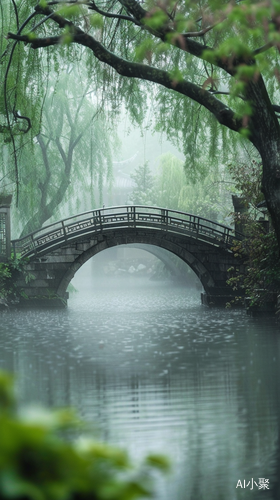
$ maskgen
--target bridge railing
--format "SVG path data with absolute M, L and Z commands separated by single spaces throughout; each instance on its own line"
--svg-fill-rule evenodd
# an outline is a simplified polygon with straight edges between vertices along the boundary
M 76 215 L 46 226 L 22 238 L 12 241 L 14 254 L 24 256 L 31 256 L 35 254 L 39 254 L 60 244 L 75 239 L 84 234 L 102 232 L 114 228 L 122 227 L 133 228 L 143 227 L 150 228 L 156 228 L 162 231 L 166 231 L 184 234 L 214 243 L 228 246 L 232 245 L 234 239 L 241 239 L 241 235 L 235 234 L 233 230 L 229 227 L 195 215 L 163 208 L 143 206 L 133 206 L 125 206 L 111 207 L 98 209 L 89 211 Z

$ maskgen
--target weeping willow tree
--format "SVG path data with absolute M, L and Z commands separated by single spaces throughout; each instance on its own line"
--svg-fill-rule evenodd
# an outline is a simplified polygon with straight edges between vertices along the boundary
M 1 183 L 1 190 L 12 192 L 15 188 L 17 199 L 19 193 L 21 154 L 24 147 L 27 143 L 32 144 L 32 139 L 40 130 L 42 106 L 45 88 L 43 82 L 48 80 L 50 59 L 49 60 L 50 50 L 46 51 L 44 59 L 41 58 L 39 53 L 28 50 L 25 46 L 6 39 L 5 35 L 9 27 L 20 33 L 20 23 L 22 19 L 31 23 L 35 13 L 30 13 L 30 3 L 21 1 L 20 9 L 13 1 L 1 1 L 0 6 L 0 69 L 1 73 L 0 98 L 0 121 L 1 173 L 0 177 Z
M 242 137 L 251 142 L 260 155 L 263 167 L 262 189 L 274 224 L 280 247 L 280 165 L 279 92 L 280 3 L 273 0 L 247 0 L 241 1 L 203 0 L 199 3 L 193 0 L 140 1 L 132 0 L 89 1 L 63 3 L 43 0 L 34 6 L 33 2 L 25 4 L 28 11 L 18 30 L 10 30 L 8 37 L 19 44 L 23 42 L 33 49 L 68 46 L 65 57 L 69 57 L 69 48 L 79 45 L 86 48 L 90 56 L 88 64 L 94 85 L 96 77 L 92 70 L 98 60 L 102 65 L 102 90 L 116 107 L 124 96 L 127 108 L 137 121 L 142 119 L 148 100 L 143 91 L 148 87 L 149 99 L 154 106 L 157 127 L 168 132 L 169 136 L 181 142 L 187 159 L 186 165 L 196 176 L 200 165 L 196 160 L 202 147 L 212 157 L 224 157 L 233 148 L 238 137 Z M 13 2 L 21 6 L 22 2 Z
M 66 68 L 65 74 L 50 89 L 44 103 L 40 132 L 35 138 L 31 147 L 25 147 L 21 159 L 21 169 L 20 173 L 21 185 L 19 196 L 19 211 L 21 215 L 21 219 L 25 224 L 22 232 L 25 234 L 39 228 L 52 217 L 59 218 L 59 209 L 63 204 L 65 213 L 73 213 L 102 205 L 104 180 L 109 186 L 112 179 L 112 161 L 111 148 L 113 141 L 108 132 L 108 124 L 97 108 L 91 93 L 87 96 L 83 84 L 78 89 L 71 78 L 71 68 Z
M 41 56 L 17 44 L 6 42 L 2 42 L 1 62 L 3 78 L 2 93 L 0 97 L 0 145 L 2 152 L 2 161 L 0 165 L 0 190 L 8 192 L 15 190 L 17 202 L 13 212 L 18 228 L 24 234 L 36 230 L 52 217 L 59 218 L 62 205 L 64 208 L 63 215 L 91 208 L 102 204 L 104 181 L 110 187 L 112 180 L 112 157 L 111 153 L 116 134 L 102 112 L 102 96 L 99 90 L 100 82 L 90 88 L 83 72 L 73 72 L 73 56 L 76 64 L 81 55 L 70 53 L 66 63 L 57 50 L 53 55 L 49 50 Z M 1 2 L 1 19 L 4 32 L 4 17 L 6 25 L 12 22 L 16 14 L 18 30 L 19 17 L 27 15 L 25 2 L 20 3 L 20 8 L 13 2 Z
M 155 193 L 157 201 L 156 205 L 176 210 L 180 210 L 180 206 L 179 201 L 181 188 L 186 182 L 183 168 L 182 161 L 170 153 L 165 154 L 160 156 L 158 166 L 156 172 L 155 189 Z
M 26 141 L 19 154 L 20 166 L 18 177 L 20 185 L 18 203 L 18 207 L 13 210 L 19 215 L 17 216 L 22 235 L 29 233 L 39 228 L 47 221 L 52 218 L 60 218 L 61 207 L 64 207 L 63 215 L 89 209 L 98 206 L 102 205 L 104 181 L 110 186 L 112 179 L 112 158 L 111 151 L 114 135 L 112 131 L 110 136 L 108 125 L 91 93 L 87 94 L 87 88 L 82 84 L 78 87 L 73 84 L 78 80 L 71 78 L 71 68 L 66 65 L 64 73 L 57 82 L 53 75 L 49 77 L 49 89 L 44 99 L 39 133 L 32 140 Z M 2 185 L 13 185 L 14 172 L 12 168 L 3 179 Z

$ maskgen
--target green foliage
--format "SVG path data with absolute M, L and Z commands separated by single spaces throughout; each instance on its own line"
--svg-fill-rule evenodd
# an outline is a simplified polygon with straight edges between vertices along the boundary
M 90 17 L 90 21 L 91 25 L 95 28 L 99 28 L 99 29 L 103 27 L 103 18 L 100 14 L 96 13 L 97 14 L 92 14 Z
M 155 45 L 153 39 L 151 38 L 147 38 L 144 42 L 138 46 L 140 47 L 136 47 L 135 52 L 135 56 L 136 60 L 141 62 L 145 59 L 150 60 L 151 58 L 152 53 L 155 49 Z
M 112 160 L 111 145 L 116 146 L 114 132 L 111 125 L 98 105 L 97 95 L 93 98 L 94 91 L 102 87 L 97 77 L 96 88 L 89 89 L 88 80 L 83 76 L 74 78 L 72 63 L 77 64 L 81 56 L 77 51 L 69 51 L 66 63 L 64 57 L 65 47 L 62 43 L 55 51 L 47 50 L 42 53 L 7 40 L 3 36 L 0 41 L 0 62 L 6 84 L 0 88 L 0 149 L 1 153 L 0 170 L 0 183 L 3 191 L 10 193 L 19 190 L 19 196 L 14 196 L 16 207 L 13 208 L 13 226 L 17 231 L 30 232 L 41 227 L 43 223 L 51 218 L 60 218 L 59 208 L 63 205 L 64 211 L 63 215 L 102 205 L 103 187 L 106 181 L 110 190 L 112 179 Z M 13 3 L 6 1 L 1 4 L 1 32 L 17 31 L 15 11 L 17 10 L 19 22 L 23 22 L 35 4 L 26 1 Z M 65 5 L 61 9 L 60 15 L 66 15 L 74 21 L 78 21 L 78 17 L 83 14 L 83 6 L 74 5 L 70 6 Z M 44 31 L 44 27 L 31 30 L 30 24 L 24 31 L 31 42 Z M 68 24 L 64 30 L 61 41 L 69 45 L 74 37 L 71 28 Z M 83 192 L 83 197 L 78 196 L 78 186 Z M 25 134 L 29 122 L 31 128 Z M 15 157 L 17 161 L 17 168 L 15 172 Z M 41 2 L 43 8 L 48 2 Z M 62 75 L 58 83 L 58 73 Z M 86 72 L 85 63 L 82 68 Z
M 155 190 L 154 186 L 155 182 L 154 178 L 151 173 L 150 169 L 147 162 L 135 169 L 135 173 L 130 176 L 135 181 L 135 186 L 131 195 L 130 198 L 131 203 L 138 205 L 145 205 L 150 206 L 154 205 L 155 195 Z
M 279 254 L 276 236 L 274 231 L 270 231 L 267 235 L 262 229 L 261 225 L 251 225 L 250 239 L 247 243 L 247 252 L 249 253 L 248 272 L 244 281 L 244 285 L 246 290 L 246 294 L 251 298 L 251 305 L 258 305 L 264 303 L 267 298 L 271 295 L 271 292 L 280 292 L 280 263 Z
M 157 205 L 161 207 L 177 210 L 181 210 L 180 200 L 182 191 L 186 182 L 186 178 L 183 167 L 183 162 L 169 152 L 160 156 L 157 170 L 156 183 L 156 195 Z
M 264 200 L 264 196 L 262 192 L 262 166 L 260 161 L 256 157 L 252 151 L 247 151 L 247 155 L 243 161 L 228 164 L 228 171 L 235 184 L 236 192 L 240 193 L 244 201 L 246 208 L 250 210 L 256 210 L 257 205 Z M 254 216 L 257 214 L 254 211 Z
M 162 154 L 158 159 L 158 164 L 154 174 L 152 174 L 147 162 L 142 166 L 138 167 L 131 176 L 135 183 L 135 187 L 130 198 L 130 202 L 134 204 L 156 206 L 195 214 L 212 220 L 223 221 L 230 209 L 231 201 L 229 196 L 225 188 L 227 176 L 223 173 L 217 172 L 210 173 L 202 180 L 195 182 L 188 178 L 188 172 L 186 172 L 182 161 L 171 153 Z
M 154 30 L 156 30 L 164 25 L 165 25 L 168 20 L 168 18 L 167 13 L 162 10 L 159 8 L 151 12 L 149 16 L 145 17 L 144 22 L 148 27 Z
M 227 182 L 225 174 L 217 172 L 217 173 L 211 173 L 200 182 L 194 183 L 189 182 L 181 187 L 179 202 L 180 210 L 198 215 L 202 217 L 222 223 L 225 221 L 231 206 L 231 200 L 225 188 L 226 182 Z
M 5 263 L 0 263 L 0 303 L 6 305 L 17 303 L 20 296 L 24 296 L 22 291 L 17 287 L 16 282 L 19 278 L 23 280 L 27 283 L 31 281 L 34 277 L 31 273 L 25 270 L 26 259 L 14 258 Z
M 74 5 L 66 6 L 68 5 L 64 5 L 57 10 L 57 14 L 62 16 L 68 19 L 75 18 L 80 14 L 81 5 Z
M 280 295 L 280 266 L 279 249 L 275 231 L 267 219 L 265 222 L 263 214 L 258 206 L 264 199 L 261 187 L 261 163 L 255 159 L 252 151 L 248 151 L 247 156 L 244 160 L 234 164 L 229 164 L 229 171 L 235 183 L 236 188 L 242 199 L 246 212 L 234 214 L 236 223 L 242 224 L 243 231 L 245 235 L 245 239 L 241 242 L 236 242 L 232 250 L 237 258 L 241 257 L 246 265 L 246 274 L 237 272 L 233 274 L 233 270 L 229 270 L 230 277 L 228 283 L 235 291 L 240 290 L 244 292 L 249 301 L 250 306 L 256 306 L 260 307 L 272 299 L 272 294 Z M 243 296 L 239 298 L 243 301 Z
M 20 500 L 131 500 L 152 497 L 152 490 L 151 471 L 157 469 L 165 471 L 169 468 L 165 457 L 154 455 L 147 456 L 143 463 L 137 468 L 133 467 L 125 451 L 88 438 L 81 438 L 70 441 L 62 436 L 65 430 L 76 429 L 78 422 L 76 417 L 71 410 L 61 410 L 49 411 L 36 408 L 18 409 L 12 390 L 12 378 L 5 373 L 0 372 L 0 494 L 1 500 L 15 499 Z
M 44 81 L 48 81 L 52 59 L 57 73 L 65 73 L 66 63 L 75 66 L 76 73 L 85 75 L 84 60 L 92 91 L 115 120 L 123 103 L 135 123 L 141 123 L 152 105 L 154 116 L 154 126 L 180 147 L 185 156 L 185 168 L 189 185 L 221 173 L 217 158 L 230 159 L 243 138 L 249 139 L 271 166 L 262 165 L 269 174 L 266 178 L 266 197 L 271 196 L 270 167 L 276 174 L 279 137 L 278 115 L 272 105 L 279 101 L 279 2 L 272 0 L 267 1 L 247 0 L 240 2 L 226 2 L 222 0 L 183 0 L 179 2 L 168 0 L 161 2 L 155 0 L 102 2 L 83 4 L 44 2 L 40 6 L 49 6 L 46 11 L 37 10 L 32 23 L 27 16 L 33 13 L 34 2 L 18 0 L 4 5 L 3 30 L 17 33 L 15 5 L 21 22 L 28 20 L 22 34 L 35 33 L 37 39 L 43 39 L 44 48 L 57 36 L 61 39 L 65 34 L 69 45 L 61 43 L 49 48 L 39 63 L 38 50 L 28 50 L 30 40 L 25 40 L 28 46 L 18 43 L 12 59 L 10 70 L 6 73 L 7 105 L 3 107 L 4 97 L 0 101 L 2 113 L 10 116 L 11 126 L 7 126 L 7 116 L 0 125 L 0 130 L 7 131 L 4 148 L 10 153 L 10 145 L 19 152 L 24 140 L 20 128 L 22 121 L 12 110 L 17 109 L 29 116 L 35 107 L 41 105 L 45 90 Z M 2 41 L 2 63 L 7 69 L 13 41 Z M 268 160 L 266 140 L 273 141 L 274 160 Z M 49 8 L 65 16 L 65 22 L 56 22 L 56 17 L 49 14 Z M 35 113 L 36 117 L 32 137 L 38 133 L 41 116 Z M 11 163 L 3 168 L 5 176 L 12 168 Z M 16 137 L 16 145 L 12 144 L 11 136 Z M 277 211 L 274 207 L 274 217 L 278 220 Z M 69 91 L 69 85 L 64 83 L 64 88 Z M 208 203 L 214 203 L 211 196 Z M 6 153 L 7 158 L 14 157 Z
M 40 59 L 36 58 L 39 52 L 29 49 L 25 50 L 20 43 L 17 50 L 22 52 L 12 59 L 12 66 L 9 72 L 8 88 L 11 89 L 18 84 L 17 103 L 11 106 L 20 109 L 22 113 L 29 117 L 32 109 L 32 138 L 38 133 L 41 114 L 39 110 L 46 88 L 45 83 L 48 79 L 52 68 L 51 60 L 59 60 L 55 70 L 63 75 L 65 68 L 65 59 L 72 60 L 75 64 L 78 73 L 84 71 L 78 67 L 81 56 L 86 63 L 90 74 L 92 90 L 94 81 L 102 100 L 105 94 L 107 110 L 117 111 L 122 101 L 135 123 L 141 123 L 148 109 L 147 105 L 146 90 L 151 100 L 155 102 L 154 109 L 155 121 L 157 129 L 167 133 L 168 137 L 181 147 L 186 157 L 186 165 L 189 169 L 189 175 L 206 175 L 201 170 L 200 153 L 202 146 L 205 152 L 210 146 L 212 134 L 218 135 L 219 131 L 211 126 L 213 120 L 207 111 L 173 91 L 162 88 L 156 93 L 151 83 L 147 84 L 121 78 L 110 68 L 98 65 L 89 53 L 82 53 L 73 47 L 66 54 L 64 45 L 49 50 L 45 57 L 41 51 Z M 197 29 L 196 22 L 191 20 L 199 17 L 199 9 L 195 2 L 182 2 L 179 9 L 174 1 L 168 1 L 165 8 L 154 2 L 149 2 L 145 5 L 149 12 L 143 22 L 152 32 L 148 33 L 131 23 L 112 18 L 107 18 L 81 5 L 66 5 L 51 6 L 67 19 L 73 14 L 72 20 L 77 26 L 90 32 L 90 28 L 99 42 L 124 59 L 146 61 L 156 68 L 168 70 L 176 88 L 176 83 L 192 77 L 196 84 L 202 87 L 205 81 L 205 69 L 186 53 L 181 53 L 168 42 L 168 36 L 165 42 L 153 36 L 153 31 L 168 23 L 172 14 L 175 31 L 172 38 L 186 29 Z M 51 26 L 47 21 L 33 32 L 28 25 L 24 32 L 34 34 L 38 37 L 45 36 Z M 17 31 L 13 25 L 15 21 L 12 9 L 10 8 L 3 31 Z M 70 28 L 66 27 L 63 32 L 55 30 L 54 35 L 60 33 L 66 45 L 72 42 L 72 33 Z M 23 21 L 30 11 L 30 3 L 23 1 L 20 7 L 20 16 Z M 110 2 L 106 8 L 117 15 L 119 7 L 118 2 Z M 25 76 L 17 75 L 18 67 L 17 57 L 19 57 Z M 26 143 L 26 137 L 20 135 L 16 142 Z M 224 85 L 228 80 L 227 76 L 225 81 L 217 74 L 218 81 Z M 11 160 L 10 165 L 5 167 L 10 171 L 14 166 Z M 13 133 L 16 129 L 16 122 L 12 119 Z M 33 113 L 38 118 L 34 122 Z M 40 4 L 45 7 L 47 1 Z M 24 107 L 20 100 L 24 99 Z M 10 140 L 8 132 L 6 140 Z M 29 84 L 25 85 L 28 77 Z
M 273 1 L 262 3 L 249 0 L 240 3 L 217 0 L 196 2 L 188 0 L 178 2 L 168 0 L 164 2 L 146 1 L 140 5 L 147 11 L 139 25 L 119 18 L 120 12 L 133 20 L 133 2 L 107 2 L 102 6 L 109 15 L 102 15 L 99 11 L 100 5 L 90 5 L 89 9 L 82 4 L 72 5 L 62 4 L 52 5 L 56 12 L 68 19 L 72 19 L 76 26 L 91 34 L 91 28 L 98 42 L 124 60 L 145 60 L 155 69 L 164 69 L 174 76 L 174 81 L 191 81 L 200 88 L 219 92 L 219 98 L 226 103 L 231 102 L 238 115 L 244 116 L 248 111 L 242 109 L 239 92 L 244 93 L 247 82 L 257 77 L 259 70 L 263 72 L 271 97 L 278 92 L 275 65 L 278 56 L 275 50 L 259 52 L 255 58 L 255 65 L 250 59 L 254 54 L 254 50 L 269 42 L 277 46 L 280 37 L 277 27 L 278 4 Z M 209 137 L 205 141 L 205 131 L 210 125 L 211 118 L 208 112 L 184 97 L 182 106 L 181 96 L 175 92 L 162 88 L 155 94 L 159 104 L 154 109 L 158 127 L 166 131 L 175 140 L 175 136 L 183 145 L 183 151 L 197 150 L 198 129 L 202 137 L 199 144 L 207 148 Z M 97 79 L 104 79 L 105 72 L 110 73 L 111 89 L 106 88 L 106 96 L 112 104 L 123 99 L 127 100 L 130 94 L 129 81 L 121 79 L 107 68 L 96 66 L 90 54 L 87 62 Z M 186 45 L 184 34 L 188 32 L 199 32 L 206 27 L 210 27 L 203 36 L 198 37 L 194 35 L 189 39 L 194 39 L 210 48 L 198 60 L 184 50 Z M 219 60 L 230 60 L 236 58 L 241 59 L 233 78 L 220 69 L 212 66 Z M 36 36 L 61 33 L 57 28 L 52 31 L 53 24 L 51 20 L 36 29 Z M 199 111 L 201 117 L 198 127 L 192 127 L 189 109 L 192 105 L 196 115 Z M 20 14 L 23 21 L 30 12 L 30 3 L 23 1 L 20 5 Z M 6 19 L 9 30 L 13 30 L 14 17 L 12 8 L 8 7 Z M 141 82 L 141 90 L 148 89 L 149 95 L 154 94 L 151 84 L 146 85 Z M 141 99 L 139 92 L 137 98 L 138 107 L 146 107 L 146 99 Z M 70 44 L 72 33 L 67 29 L 66 41 Z M 16 72 L 17 62 L 15 58 L 12 64 Z M 192 161 L 196 163 L 197 155 L 193 154 Z M 30 33 L 29 24 L 23 32 Z M 47 1 L 39 4 L 46 8 Z M 15 76 L 11 74 L 11 86 Z M 232 100 L 227 96 L 228 90 L 231 94 Z M 177 103 L 181 102 L 176 113 Z M 171 104 L 168 97 L 171 92 Z
M 69 46 L 73 41 L 73 35 L 69 26 L 66 26 L 62 34 L 61 39 L 61 43 Z
M 64 207 L 64 215 L 90 209 L 102 205 L 103 187 L 106 181 L 110 187 L 112 179 L 112 146 L 115 142 L 115 135 L 108 122 L 99 110 L 93 105 L 91 97 L 87 95 L 87 86 L 81 82 L 80 88 L 76 88 L 71 69 L 68 65 L 65 69 L 65 74 L 59 81 L 53 76 L 49 80 L 49 90 L 45 97 L 42 118 L 41 130 L 31 144 L 27 143 L 21 152 L 20 191 L 19 195 L 18 210 L 14 208 L 12 214 L 16 214 L 21 225 L 16 226 L 25 234 L 40 228 L 49 218 L 58 219 L 63 217 L 59 211 L 60 207 Z M 13 175 L 6 175 L 3 179 L 3 185 L 13 181 Z M 84 196 L 79 196 L 80 189 Z
M 0 97 L 0 127 L 4 149 L 9 150 L 5 165 L 7 171 L 14 171 L 15 165 L 15 155 L 20 156 L 21 149 L 26 142 L 31 142 L 33 137 L 39 132 L 41 115 L 41 104 L 44 93 L 43 80 L 47 79 L 49 69 L 45 66 L 45 73 L 42 69 L 42 60 L 40 54 L 12 41 L 7 40 L 6 36 L 9 30 L 18 32 L 17 18 L 19 23 L 30 15 L 31 2 L 10 2 L 6 0 L 1 3 L 0 21 L 1 25 L 0 52 L 1 76 Z M 33 41 L 37 34 L 30 30 L 28 40 Z M 25 136 L 25 131 L 30 129 L 29 135 Z
M 229 274 L 232 275 L 228 280 L 228 284 L 236 291 L 241 290 L 240 300 L 244 301 L 244 292 L 249 301 L 249 305 L 261 307 L 267 302 L 273 301 L 273 294 L 278 296 L 280 292 L 280 266 L 279 251 L 275 231 L 266 232 L 261 223 L 251 220 L 247 222 L 246 239 L 242 242 L 237 242 L 233 248 L 237 258 L 242 256 L 246 269 L 246 273 L 234 273 L 229 268 Z

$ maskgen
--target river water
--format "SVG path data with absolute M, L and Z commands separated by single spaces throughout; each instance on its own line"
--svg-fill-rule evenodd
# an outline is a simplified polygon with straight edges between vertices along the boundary
M 0 367 L 15 373 L 20 401 L 26 403 L 39 403 L 50 407 L 73 406 L 99 437 L 128 450 L 133 460 L 138 461 L 149 452 L 165 453 L 172 461 L 172 471 L 166 479 L 158 480 L 156 498 L 162 500 L 197 500 L 274 499 L 272 487 L 276 477 L 280 407 L 279 388 L 279 364 L 280 344 L 279 325 L 272 320 L 250 318 L 241 310 L 208 309 L 200 304 L 200 292 L 180 285 L 131 278 L 123 281 L 121 288 L 116 280 L 107 281 L 106 286 L 96 281 L 81 288 L 81 292 L 73 295 L 66 310 L 6 311 L 0 313 Z M 259 488 L 261 480 L 271 489 Z

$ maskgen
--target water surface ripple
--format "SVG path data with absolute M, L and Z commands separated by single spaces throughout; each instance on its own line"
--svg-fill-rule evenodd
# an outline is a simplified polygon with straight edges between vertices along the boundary
M 127 449 L 136 461 L 151 451 L 168 454 L 173 464 L 171 476 L 157 484 L 157 498 L 161 500 L 273 499 L 272 486 L 279 464 L 276 459 L 279 454 L 278 430 L 279 426 L 279 325 L 267 319 L 257 320 L 246 316 L 245 311 L 211 310 L 200 305 L 199 293 L 186 287 L 139 281 L 125 281 L 125 287 L 120 289 L 113 280 L 106 288 L 98 284 L 70 298 L 68 310 L 52 311 L 45 310 L 1 312 L 0 367 L 16 373 L 18 394 L 22 402 L 41 403 L 49 407 L 74 406 L 98 436 Z M 269 478 L 270 490 L 260 491 L 256 485 L 236 488 L 239 479 L 247 484 L 253 479 L 258 484 L 260 478 Z

